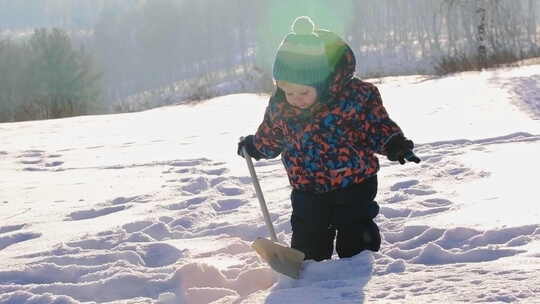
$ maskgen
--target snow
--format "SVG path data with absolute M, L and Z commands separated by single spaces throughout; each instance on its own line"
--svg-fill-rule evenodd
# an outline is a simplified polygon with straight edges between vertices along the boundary
M 378 197 L 382 212 L 376 219 L 384 238 L 380 253 L 365 252 L 348 259 L 306 262 L 299 281 L 272 272 L 256 255 L 249 245 L 258 237 L 268 237 L 244 160 L 235 155 L 238 137 L 254 132 L 264 113 L 267 97 L 250 94 L 224 96 L 196 105 L 172 106 L 136 113 L 0 124 L 0 303 L 54 304 L 67 303 L 186 303 L 190 304 L 261 303 L 540 303 L 540 211 L 537 196 L 540 142 L 540 65 L 463 73 L 441 78 L 413 76 L 376 79 L 389 113 L 415 142 L 422 163 L 400 166 L 381 157 Z M 256 162 L 256 168 L 279 240 L 287 243 L 291 240 L 289 186 L 280 159 Z

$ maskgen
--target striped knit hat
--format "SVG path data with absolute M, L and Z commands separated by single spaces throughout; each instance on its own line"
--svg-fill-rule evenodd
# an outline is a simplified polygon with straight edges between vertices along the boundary
M 320 38 L 315 32 L 315 26 L 312 20 L 308 16 L 297 17 L 292 26 L 292 32 L 287 35 L 283 40 L 277 52 L 273 68 L 273 76 L 275 80 L 288 82 L 316 87 L 325 82 L 331 73 L 331 70 L 325 50 L 324 42 Z

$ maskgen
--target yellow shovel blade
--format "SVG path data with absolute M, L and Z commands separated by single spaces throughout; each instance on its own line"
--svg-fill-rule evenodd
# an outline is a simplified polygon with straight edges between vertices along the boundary
M 275 242 L 263 238 L 259 238 L 253 242 L 252 246 L 262 259 L 268 263 L 272 269 L 273 269 L 277 272 L 281 273 L 295 279 L 299 278 L 301 268 L 305 255 L 301 251 L 281 245 Z

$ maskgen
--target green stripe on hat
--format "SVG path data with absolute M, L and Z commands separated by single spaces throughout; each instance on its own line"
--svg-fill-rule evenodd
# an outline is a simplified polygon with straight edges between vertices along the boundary
M 276 54 L 273 70 L 273 76 L 275 80 L 307 85 L 315 85 L 320 84 L 326 80 L 331 73 L 331 70 L 325 50 L 324 42 L 314 32 L 315 26 L 310 18 L 304 16 L 296 19 L 292 26 L 293 32 L 289 33 L 283 40 Z

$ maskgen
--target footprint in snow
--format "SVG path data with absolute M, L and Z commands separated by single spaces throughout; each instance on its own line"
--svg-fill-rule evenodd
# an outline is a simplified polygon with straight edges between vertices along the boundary
M 0 250 L 2 250 L 12 245 L 29 240 L 37 238 L 41 236 L 41 233 L 29 232 L 18 232 L 11 234 L 7 234 L 0 236 Z
M 422 185 L 418 185 L 421 183 L 417 180 L 413 179 L 414 180 L 408 180 L 401 182 L 399 182 L 391 186 L 390 189 L 392 191 L 401 191 L 406 194 L 412 195 L 421 196 L 429 195 L 437 193 L 436 191 L 428 189 L 430 188 Z M 404 197 L 396 197 L 395 199 L 399 201 L 399 200 L 403 198 Z
M 153 224 L 153 222 L 146 220 L 142 220 L 144 221 L 137 221 L 125 224 L 122 227 L 126 232 L 131 233 L 137 232 L 140 231 Z
M 22 152 L 24 153 L 17 157 L 20 158 L 28 157 L 30 158 L 37 157 L 42 157 L 42 156 L 45 151 L 41 150 L 27 150 Z
M 196 220 L 190 217 L 184 217 L 177 219 L 169 223 L 169 226 L 174 228 L 175 229 L 179 227 L 179 226 L 185 229 L 188 229 L 192 227 L 196 221 Z
M 225 167 L 221 167 L 225 164 L 221 162 L 211 162 L 207 159 L 203 159 L 185 160 L 177 160 L 168 164 L 172 167 L 161 173 L 176 173 L 181 174 L 180 178 L 168 179 L 166 183 L 182 183 L 180 190 L 192 195 L 200 194 L 212 188 L 227 196 L 231 196 L 243 194 L 245 191 L 236 185 L 223 183 L 231 179 L 224 175 L 230 170 Z
M 45 167 L 56 167 L 61 165 L 65 163 L 61 161 L 52 161 L 54 162 L 47 163 L 46 162 Z
M 409 188 L 419 184 L 419 182 L 420 181 L 412 179 L 414 180 L 409 180 L 401 182 L 399 182 L 391 186 L 390 189 L 392 191 L 398 191 L 400 190 Z
M 66 221 L 75 221 L 80 220 L 91 219 L 107 215 L 121 211 L 129 208 L 131 206 L 125 205 L 119 205 L 121 206 L 109 207 L 98 209 L 82 210 L 73 212 L 69 214 L 65 220 Z
M 450 200 L 439 198 L 435 198 L 431 199 L 428 199 L 420 203 L 422 205 L 426 207 L 440 207 L 452 205 L 452 203 Z
M 24 159 L 19 162 L 22 164 L 29 165 L 34 164 L 38 164 L 42 162 L 43 160 L 40 158 L 31 158 L 27 159 Z
M 161 222 L 156 222 L 142 230 L 141 233 L 143 233 L 151 237 L 155 240 L 162 240 L 171 236 L 171 232 L 170 227 L 169 225 Z
M 427 209 L 421 210 L 405 208 L 403 209 L 384 207 L 381 208 L 381 214 L 385 217 L 389 219 L 402 218 L 410 218 L 419 217 L 436 214 L 442 212 L 447 211 L 451 208 L 447 206 L 441 206 L 439 207 L 431 207 Z
M 195 160 L 190 160 L 174 161 L 169 164 L 170 166 L 177 167 L 191 167 L 198 166 L 208 161 L 205 159 L 193 159 Z
M 29 167 L 25 167 L 27 168 L 23 168 L 23 171 L 33 172 L 46 171 L 47 171 L 47 169 L 41 168 Z
M 449 175 L 453 175 L 453 176 L 465 174 L 471 171 L 472 170 L 468 168 L 464 168 L 462 167 L 460 168 L 453 168 L 446 171 Z
M 144 203 L 146 203 L 150 201 L 149 196 L 141 195 L 136 195 L 138 196 L 124 197 L 118 197 L 114 199 L 111 201 L 110 202 L 111 205 L 124 205 L 131 202 Z
M 218 200 L 213 206 L 214 210 L 219 212 L 232 211 L 233 211 L 249 202 L 248 201 L 243 199 L 226 199 L 222 200 Z
M 384 240 L 390 243 L 398 243 L 406 241 L 417 237 L 421 235 L 431 227 L 420 224 L 419 226 L 406 226 L 395 231 L 387 231 L 383 232 L 384 236 Z
M 22 152 L 24 153 L 20 155 L 19 154 L 18 158 L 23 158 L 18 162 L 24 165 L 40 165 L 43 167 L 29 167 L 23 168 L 23 171 L 47 171 L 47 168 L 57 167 L 65 163 L 62 161 L 57 161 L 45 162 L 49 158 L 58 158 L 62 156 L 59 154 L 54 154 L 45 156 L 44 153 L 46 151 L 38 150 L 30 150 Z
M 392 204 L 401 202 L 409 199 L 409 197 L 408 196 L 401 193 L 395 193 L 393 196 L 385 200 L 385 204 L 386 203 Z
M 412 211 L 411 209 L 401 209 L 385 207 L 381 207 L 380 209 L 380 213 L 385 217 L 389 219 L 400 218 L 404 218 L 409 217 Z
M 219 184 L 229 179 L 227 177 L 219 176 L 210 180 L 210 184 L 213 188 L 214 187 Z
M 207 197 L 196 197 L 181 202 L 172 204 L 165 206 L 166 209 L 173 210 L 180 210 L 194 206 L 198 205 L 204 202 L 209 198 Z
M 16 231 L 21 229 L 27 225 L 25 224 L 21 224 L 19 225 L 14 225 L 4 226 L 0 226 L 0 234 Z
M 226 183 L 222 183 L 217 186 L 218 191 L 224 195 L 229 196 L 234 196 L 243 194 L 245 191 L 241 188 L 235 185 L 228 184 Z
M 144 262 L 146 267 L 161 267 L 170 265 L 176 263 L 179 259 L 183 257 L 183 252 L 177 248 L 171 245 L 163 243 L 155 243 L 151 244 L 139 245 L 135 247 L 135 251 L 140 255 Z
M 407 194 L 415 195 L 418 196 L 422 196 L 431 195 L 437 193 L 436 191 L 430 190 L 412 189 L 406 189 L 403 191 Z
M 434 243 L 428 243 L 425 247 L 421 249 L 417 256 L 409 260 L 409 263 L 429 265 L 439 265 L 461 263 L 477 263 L 491 261 L 520 254 L 526 251 L 522 250 L 508 249 L 502 249 L 495 247 L 477 248 L 463 252 L 458 252 L 448 251 Z
M 434 155 L 432 156 L 423 156 L 422 161 L 423 162 L 429 164 L 435 164 L 443 160 L 443 157 L 440 155 Z
M 249 176 L 242 176 L 244 177 L 240 177 L 239 176 L 238 181 L 243 184 L 247 184 L 251 185 L 252 183 L 252 178 Z
M 209 187 L 209 183 L 206 177 L 198 177 L 196 178 L 187 180 L 187 185 L 182 186 L 181 189 L 182 190 L 189 193 L 194 194 L 198 194 L 208 189 Z
M 217 169 L 212 169 L 202 170 L 202 172 L 208 175 L 218 175 L 218 176 L 223 174 L 229 171 L 227 168 L 215 168 Z
M 110 250 L 115 247 L 122 242 L 124 235 L 113 231 L 105 231 L 91 237 L 87 236 L 79 240 L 70 241 L 64 244 L 71 248 L 75 248 L 85 250 Z
M 71 265 L 88 267 L 117 263 L 121 261 L 130 264 L 140 266 L 144 265 L 144 262 L 140 255 L 133 251 L 102 251 L 104 252 L 98 251 L 86 254 L 68 254 L 61 256 L 52 256 L 39 261 L 39 263 L 50 263 L 62 266 L 67 266 Z M 100 271 L 94 274 L 97 276 L 96 280 L 110 278 L 110 273 L 104 273 Z M 90 276 L 85 278 L 90 279 Z

